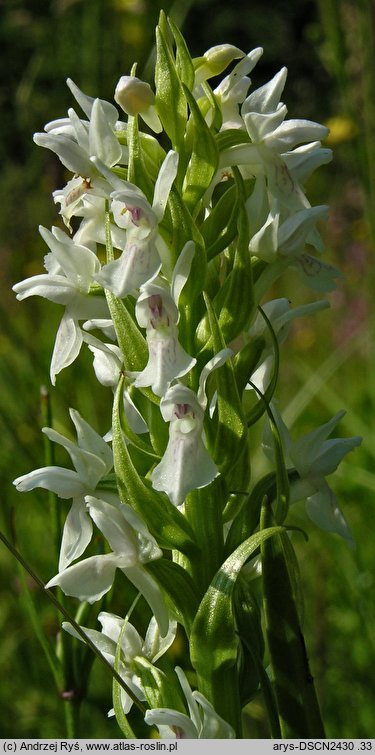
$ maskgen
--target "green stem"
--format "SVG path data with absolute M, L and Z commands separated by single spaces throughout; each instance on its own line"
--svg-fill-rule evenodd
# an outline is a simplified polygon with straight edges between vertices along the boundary
M 196 543 L 199 549 L 192 559 L 186 559 L 182 565 L 186 568 L 198 590 L 200 595 L 204 594 L 213 577 L 222 564 L 224 556 L 224 547 L 222 513 L 225 501 L 222 501 L 223 491 L 222 483 L 217 479 L 206 488 L 193 490 L 188 496 L 185 503 L 185 511 L 186 517 L 194 532 Z
M 57 678 L 55 677 L 59 693 L 63 701 L 67 738 L 77 738 L 79 730 L 79 713 L 81 697 L 80 684 L 74 669 L 72 638 L 63 631 L 59 637 L 56 649 L 56 660 L 59 672 Z M 53 537 L 57 562 L 62 533 L 61 508 L 56 494 L 50 491 L 48 497 Z M 52 410 L 49 391 L 44 385 L 40 387 L 40 399 L 42 426 L 53 427 Z M 39 618 L 29 595 L 27 603 L 30 616 L 34 614 L 33 626 L 46 655 L 48 650 L 43 632 L 40 628 L 38 632 Z M 44 454 L 46 466 L 55 465 L 54 445 L 47 436 L 44 436 Z M 65 597 L 60 589 L 58 592 L 60 604 L 65 605 Z M 52 660 L 47 655 L 50 665 Z

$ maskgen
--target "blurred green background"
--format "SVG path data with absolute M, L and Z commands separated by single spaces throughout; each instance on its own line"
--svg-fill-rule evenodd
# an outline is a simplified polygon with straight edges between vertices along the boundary
M 263 84 L 284 64 L 290 70 L 284 97 L 291 117 L 311 118 L 331 126 L 329 142 L 334 149 L 334 161 L 310 180 L 308 195 L 312 204 L 330 204 L 330 220 L 324 232 L 327 246 L 326 259 L 344 271 L 336 292 L 329 296 L 332 311 L 295 323 L 282 354 L 282 381 L 277 395 L 286 420 L 296 436 L 327 420 L 341 408 L 348 409 L 340 428 L 343 435 L 364 435 L 362 448 L 349 456 L 332 483 L 357 542 L 353 552 L 337 538 L 309 527 L 310 539 L 299 551 L 305 598 L 305 629 L 310 662 L 317 683 L 328 737 L 375 737 L 375 664 L 374 545 L 375 446 L 374 433 L 375 387 L 373 246 L 375 237 L 375 127 L 374 4 L 368 0 L 255 0 L 239 3 L 197 0 L 2 0 L 0 29 L 2 57 L 0 77 L 1 127 L 0 216 L 0 314 L 1 525 L 45 582 L 55 572 L 47 495 L 42 492 L 18 495 L 10 482 L 17 476 L 44 464 L 40 386 L 49 384 L 49 362 L 60 312 L 54 305 L 36 298 L 18 304 L 10 288 L 15 282 L 42 271 L 44 248 L 38 233 L 39 223 L 48 227 L 59 222 L 50 194 L 67 180 L 54 155 L 33 145 L 32 134 L 43 129 L 45 122 L 64 115 L 73 102 L 64 80 L 69 76 L 88 94 L 111 100 L 117 80 L 138 60 L 138 75 L 147 77 L 151 71 L 153 34 L 161 6 L 171 13 L 182 29 L 193 55 L 199 55 L 211 45 L 229 41 L 247 51 L 261 44 L 266 52 L 252 75 L 254 87 Z M 0 543 L 0 737 L 66 737 L 63 707 L 26 610 L 27 593 L 17 564 Z M 67 407 L 74 406 L 104 435 L 110 423 L 110 394 L 97 384 L 93 395 L 90 357 L 83 354 L 71 369 L 61 374 L 51 395 L 55 427 L 67 431 Z M 81 737 L 121 736 L 115 722 L 106 718 L 111 681 L 96 664 L 82 712 Z M 32 582 L 28 583 L 46 637 L 54 638 L 58 626 L 54 610 Z M 293 277 L 275 288 L 274 296 L 287 295 L 294 306 L 313 297 Z M 256 701 L 249 707 L 249 737 L 268 737 L 261 704 Z M 303 523 L 302 511 L 294 514 Z

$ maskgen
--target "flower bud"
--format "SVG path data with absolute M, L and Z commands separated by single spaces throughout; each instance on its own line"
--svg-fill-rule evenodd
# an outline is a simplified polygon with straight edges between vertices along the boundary
M 204 56 L 195 60 L 196 73 L 195 78 L 195 87 L 204 81 L 223 72 L 232 61 L 236 59 L 243 58 L 245 54 L 241 49 L 229 44 L 222 44 L 210 48 L 205 52 Z
M 154 104 L 155 96 L 151 89 L 150 85 L 136 77 L 132 76 L 121 76 L 115 90 L 114 99 L 122 108 L 127 114 L 133 116 L 144 111 Z
M 115 90 L 114 99 L 128 115 L 133 116 L 140 114 L 150 128 L 158 134 L 161 130 L 161 125 L 154 106 L 155 99 L 155 95 L 149 84 L 134 76 L 122 76 L 119 80 Z

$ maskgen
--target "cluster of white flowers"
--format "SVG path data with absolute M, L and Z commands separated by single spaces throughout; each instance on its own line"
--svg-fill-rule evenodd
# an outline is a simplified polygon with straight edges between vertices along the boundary
M 44 259 L 45 271 L 13 286 L 19 300 L 36 295 L 65 306 L 51 360 L 50 381 L 76 360 L 84 343 L 92 351 L 97 381 L 115 390 L 121 376 L 125 376 L 123 410 L 130 435 L 147 437 L 149 417 L 136 397 L 136 391 L 160 413 L 159 422 L 169 423 L 169 438 L 161 455 L 154 447 L 147 476 L 153 490 L 163 494 L 182 512 L 189 492 L 209 485 L 219 474 L 219 466 L 210 454 L 204 426 L 215 414 L 217 395 L 206 391 L 210 373 L 228 363 L 236 347 L 225 343 L 213 355 L 195 346 L 195 331 L 187 335 L 185 292 L 196 274 L 197 238 L 194 234 L 177 250 L 170 236 L 170 198 L 176 186 L 183 197 L 194 166 L 177 147 L 165 152 L 152 135 L 144 133 L 142 142 L 152 178 L 139 186 L 128 180 L 134 158 L 129 149 L 131 121 L 138 114 L 156 135 L 161 131 L 163 118 L 151 87 L 134 76 L 121 76 L 114 99 L 129 117 L 121 120 L 115 105 L 86 95 L 69 79 L 67 83 L 85 117 L 70 109 L 67 117 L 46 124 L 44 133 L 34 135 L 35 143 L 53 151 L 73 177 L 53 195 L 66 228 L 39 229 L 49 249 Z M 323 248 L 317 224 L 326 214 L 326 206 L 311 207 L 303 189 L 306 180 L 316 168 L 331 159 L 330 151 L 320 145 L 328 130 L 323 126 L 306 120 L 286 120 L 286 107 L 280 100 L 287 76 L 285 67 L 266 85 L 251 91 L 249 75 L 263 52 L 259 47 L 247 55 L 228 44 L 210 50 L 197 62 L 191 94 L 204 115 L 206 126 L 217 133 L 218 159 L 193 215 L 210 218 L 216 188 L 239 173 L 251 187 L 244 202 L 249 223 L 248 256 L 264 265 L 255 283 L 259 303 L 270 282 L 289 266 L 296 267 L 303 280 L 315 290 L 330 291 L 339 272 L 310 254 L 305 247 Z M 70 415 L 77 431 L 77 444 L 50 428 L 44 428 L 47 437 L 67 450 L 76 471 L 54 466 L 38 469 L 14 481 L 20 492 L 42 487 L 73 503 L 64 525 L 58 573 L 48 584 L 84 601 L 97 602 L 112 586 L 116 569 L 121 569 L 149 603 L 154 616 L 144 642 L 129 622 L 122 632 L 123 619 L 101 613 L 102 632 L 85 630 L 106 656 L 114 659 L 120 635 L 122 651 L 120 671 L 138 699 L 145 700 L 141 678 L 132 660 L 139 655 L 154 663 L 173 641 L 176 628 L 157 581 L 144 566 L 163 555 L 158 543 L 138 513 L 102 481 L 113 472 L 111 434 L 103 438 L 73 409 Z M 285 449 L 301 478 L 297 494 L 308 499 L 308 511 L 316 522 L 347 537 L 346 525 L 324 478 L 360 439 L 325 440 L 338 421 L 338 416 L 297 447 L 284 432 Z M 163 708 L 147 711 L 146 722 L 159 726 L 161 736 L 234 737 L 233 729 L 216 714 L 208 700 L 198 692 L 192 693 L 181 670 L 176 671 L 187 702 L 190 716 Z M 264 320 L 254 311 L 242 334 L 246 342 L 262 334 L 266 343 L 247 379 L 264 394 L 273 370 L 274 353 Z M 143 340 L 147 357 L 138 370 L 126 363 L 123 340 L 133 335 L 120 332 L 111 303 L 121 301 Z M 279 342 L 285 337 L 290 319 L 327 306 L 322 301 L 292 311 L 286 299 L 267 303 L 265 310 Z M 109 545 L 109 552 L 79 560 L 92 540 L 94 523 Z M 206 81 L 225 70 L 235 59 L 239 60 L 208 98 Z M 123 708 L 127 713 L 132 701 L 123 693 Z M 272 451 L 266 437 L 264 446 L 271 459 Z

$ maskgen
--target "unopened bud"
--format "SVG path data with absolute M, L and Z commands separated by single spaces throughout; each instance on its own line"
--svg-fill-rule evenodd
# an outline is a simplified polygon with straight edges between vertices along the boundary
M 158 133 L 162 130 L 162 126 L 154 105 L 155 99 L 155 95 L 149 84 L 134 76 L 122 76 L 117 85 L 115 91 L 114 99 L 128 115 L 133 116 L 140 114 L 143 119 L 154 132 Z
M 115 90 L 114 99 L 127 114 L 133 116 L 146 110 L 154 104 L 155 96 L 149 84 L 133 76 L 121 76 Z
M 224 44 L 212 47 L 207 50 L 202 58 L 198 58 L 195 62 L 196 66 L 196 73 L 195 84 L 197 85 L 208 79 L 221 73 L 222 73 L 233 60 L 243 58 L 245 54 L 241 49 L 229 44 Z

